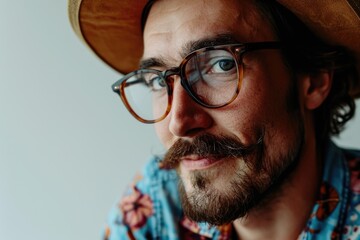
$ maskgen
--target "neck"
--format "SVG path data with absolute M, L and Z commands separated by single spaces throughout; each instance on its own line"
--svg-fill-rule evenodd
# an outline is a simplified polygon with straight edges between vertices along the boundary
M 305 227 L 308 219 L 310 215 L 317 196 L 321 180 L 322 171 L 321 164 L 321 157 L 317 155 L 315 138 L 308 136 L 303 147 L 297 167 L 290 177 L 281 187 L 279 192 L 276 196 L 259 207 L 254 209 L 244 218 L 234 221 L 234 227 L 238 237 L 243 240 L 272 239 L 280 240 L 297 239 L 301 232 Z

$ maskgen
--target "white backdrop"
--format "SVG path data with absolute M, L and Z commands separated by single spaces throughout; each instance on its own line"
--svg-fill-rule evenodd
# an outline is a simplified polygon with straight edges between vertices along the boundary
M 113 94 L 110 87 L 120 76 L 102 63 L 77 39 L 68 22 L 66 0 L 0 0 L 0 239 L 13 240 L 25 239 L 30 240 L 83 240 L 100 239 L 100 233 L 110 208 L 122 193 L 126 185 L 151 153 L 160 153 L 162 149 L 156 138 L 151 125 L 144 125 L 135 121 L 126 111 L 117 96 Z M 339 144 L 360 148 L 360 113 L 349 125 L 348 130 L 343 133 Z

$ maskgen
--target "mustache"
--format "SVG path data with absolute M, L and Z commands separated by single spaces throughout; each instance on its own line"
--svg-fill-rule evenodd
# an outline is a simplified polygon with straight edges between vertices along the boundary
M 168 168 L 175 168 L 183 157 L 191 155 L 196 155 L 200 157 L 206 157 L 210 156 L 214 158 L 243 158 L 257 150 L 263 146 L 264 136 L 263 132 L 257 137 L 257 141 L 253 144 L 244 145 L 239 139 L 232 137 L 222 135 L 218 136 L 211 134 L 207 133 L 196 137 L 191 142 L 186 140 L 180 139 L 175 142 L 169 149 L 165 155 L 161 163 L 161 167 Z

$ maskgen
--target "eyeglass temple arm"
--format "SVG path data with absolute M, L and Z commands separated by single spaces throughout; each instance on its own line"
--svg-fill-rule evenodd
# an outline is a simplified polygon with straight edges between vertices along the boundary
M 244 50 L 247 51 L 253 51 L 265 49 L 278 49 L 283 47 L 283 44 L 281 42 L 277 41 L 272 41 L 274 42 L 261 42 L 247 43 L 245 46 Z
M 127 87 L 137 84 L 142 83 L 146 85 L 147 86 L 151 86 L 154 80 L 152 80 L 148 83 L 149 82 L 142 80 L 144 79 L 137 79 L 137 80 L 130 82 L 125 82 L 125 86 L 123 87 Z M 120 85 L 122 84 L 117 84 L 113 86 L 113 90 L 117 92 L 118 91 L 120 90 Z

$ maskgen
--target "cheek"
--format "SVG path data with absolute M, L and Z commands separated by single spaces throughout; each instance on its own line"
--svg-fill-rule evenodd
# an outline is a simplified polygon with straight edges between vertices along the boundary
M 261 58 L 255 56 L 255 63 L 251 63 L 250 67 L 244 70 L 244 80 L 242 89 L 244 94 L 242 95 L 243 97 L 242 102 L 247 102 L 246 106 L 256 112 L 261 114 L 262 118 L 270 117 L 271 118 L 283 117 L 287 114 L 288 106 L 287 100 L 292 86 L 291 82 L 292 80 L 291 76 L 283 62 L 281 55 L 276 52 L 269 52 L 269 53 L 261 55 Z
M 239 95 L 235 101 L 230 105 L 222 110 L 222 125 L 232 129 L 232 133 L 237 133 L 238 137 L 246 143 L 245 141 L 254 142 L 254 136 L 258 136 L 259 131 L 266 130 L 265 134 L 269 134 L 273 136 L 285 135 L 293 129 L 293 114 L 288 112 L 288 105 L 287 101 L 291 86 L 290 82 L 291 78 L 279 55 L 275 54 L 271 54 L 269 58 L 264 54 L 260 60 L 256 59 L 256 63 L 249 64 L 248 68 L 244 70 L 244 77 Z

